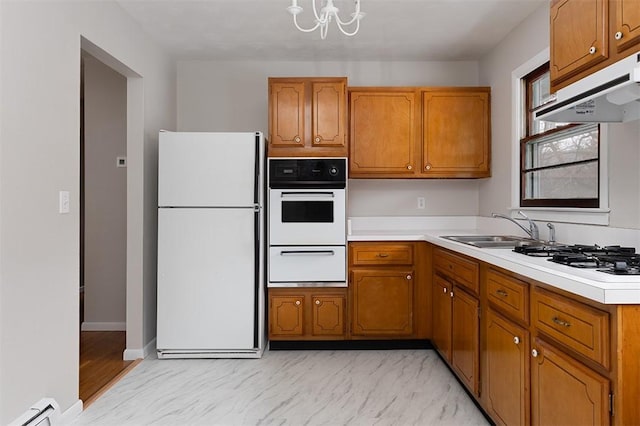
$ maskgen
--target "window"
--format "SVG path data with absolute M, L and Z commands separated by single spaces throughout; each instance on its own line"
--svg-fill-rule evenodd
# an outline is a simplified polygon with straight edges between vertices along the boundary
M 599 126 L 595 124 L 583 124 L 557 123 L 535 120 L 534 114 L 550 97 L 550 87 L 549 64 L 547 63 L 522 78 L 526 91 L 523 110 L 523 126 L 520 143 L 520 206 L 525 207 L 566 207 L 599 208 Z

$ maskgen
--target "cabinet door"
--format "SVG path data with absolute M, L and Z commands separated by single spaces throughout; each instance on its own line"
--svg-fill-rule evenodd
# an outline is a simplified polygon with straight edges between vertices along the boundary
M 378 269 L 356 269 L 352 270 L 350 288 L 353 296 L 352 305 L 352 335 L 359 336 L 407 336 L 413 334 L 414 274 L 413 270 L 392 270 L 380 268 Z
M 422 174 L 429 177 L 488 177 L 490 173 L 490 128 L 489 95 L 488 89 L 483 90 L 473 89 L 459 89 L 457 90 L 430 90 L 423 92 L 423 151 Z
M 609 409 L 609 381 L 586 366 L 540 340 L 536 340 L 532 354 L 531 374 L 532 410 L 532 425 L 610 425 Z
M 303 318 L 304 320 L 304 296 L 283 296 L 269 295 L 270 305 L 270 323 L 270 337 L 281 336 L 302 336 L 304 333 Z
M 450 362 L 451 360 L 451 334 L 452 306 L 451 295 L 453 291 L 453 286 L 447 281 L 437 274 L 433 274 L 433 291 L 432 295 L 433 305 L 432 319 L 433 325 L 432 342 L 443 357 Z
M 632 47 L 637 46 L 640 42 L 640 2 L 637 0 L 616 0 L 616 28 L 613 30 L 617 51 L 621 52 Z
M 345 297 L 340 295 L 316 295 L 312 297 L 312 334 L 318 336 L 344 336 L 345 328 L 344 315 Z
M 346 144 L 346 132 L 345 128 L 346 124 L 346 86 L 344 82 L 314 82 L 312 85 L 312 138 L 311 142 L 312 146 L 344 147 Z
M 269 145 L 275 147 L 304 147 L 305 140 L 305 136 L 304 132 L 305 126 L 304 120 L 305 116 L 305 82 L 271 82 L 269 87 L 270 103 L 270 126 Z
M 457 373 L 459 377 L 475 395 L 479 395 L 479 391 L 478 387 L 479 381 L 479 318 L 478 314 L 479 304 L 478 300 L 456 287 L 454 290 L 454 294 L 452 306 L 452 352 L 451 363 L 452 367 Z
M 392 91 L 388 92 L 380 91 L 351 91 L 350 96 L 350 153 L 349 157 L 351 177 L 401 176 L 414 174 L 416 165 L 416 93 L 412 91 Z
M 557 0 L 551 4 L 550 23 L 550 74 L 552 86 L 608 58 L 608 0 Z
M 489 309 L 487 313 L 486 336 L 486 371 L 483 371 L 484 395 L 487 402 L 487 410 L 491 416 L 498 424 L 507 425 L 524 425 L 529 424 L 529 343 L 528 331 L 501 317 Z

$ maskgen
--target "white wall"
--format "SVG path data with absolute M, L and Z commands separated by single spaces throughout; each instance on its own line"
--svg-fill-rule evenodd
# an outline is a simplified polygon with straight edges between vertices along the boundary
M 126 322 L 126 201 L 127 168 L 117 166 L 117 156 L 126 156 L 127 142 L 127 79 L 89 54 L 83 54 L 84 84 L 84 271 L 82 284 L 84 288 L 84 322 L 81 330 L 123 330 Z
M 347 76 L 349 86 L 472 86 L 478 84 L 478 63 L 473 61 L 463 62 L 318 62 L 300 61 L 295 62 L 275 61 L 270 62 L 256 61 L 183 61 L 178 63 L 178 128 L 182 131 L 234 131 L 261 130 L 268 134 L 268 77 L 295 76 Z M 456 181 L 444 180 L 395 180 L 391 181 L 369 180 L 350 180 L 348 215 L 353 216 L 415 215 L 475 215 L 478 211 L 478 182 L 471 180 Z M 416 209 L 416 199 L 419 195 L 427 198 L 427 208 L 423 210 Z
M 504 39 L 501 43 L 480 61 L 480 84 L 492 86 L 492 178 L 479 183 L 479 214 L 487 217 L 493 212 L 504 212 L 514 204 L 511 199 L 512 171 L 512 152 L 519 149 L 516 141 L 512 141 L 512 72 L 549 46 L 549 5 L 545 4 L 530 16 Z M 609 124 L 607 128 L 608 148 L 608 162 L 610 227 L 640 229 L 640 169 L 637 165 L 640 158 L 640 120 L 623 124 Z
M 79 331 L 78 316 L 79 256 L 79 103 L 81 35 L 86 37 L 141 76 L 136 83 L 128 79 L 128 86 L 144 96 L 130 116 L 141 118 L 139 129 L 128 129 L 128 136 L 138 134 L 138 138 L 128 141 L 129 172 L 128 188 L 129 228 L 128 247 L 140 248 L 128 254 L 130 261 L 128 274 L 138 278 L 128 283 L 128 292 L 138 296 L 137 306 L 128 313 L 127 347 L 142 348 L 155 335 L 155 247 L 155 218 L 157 135 L 159 128 L 175 128 L 175 64 L 157 48 L 119 6 L 112 2 L 43 1 L 3 2 L 0 28 L 2 44 L 0 158 L 0 303 L 0 334 L 2 349 L 0 356 L 0 424 L 6 424 L 43 396 L 54 397 L 64 410 L 78 406 L 78 375 Z M 58 190 L 68 190 L 71 194 L 71 213 L 62 215 L 58 213 Z
M 512 161 L 512 150 L 519 148 L 511 139 L 512 131 L 512 107 L 511 72 L 532 58 L 541 51 L 549 46 L 549 7 L 546 3 L 525 20 L 502 41 L 494 50 L 484 57 L 480 63 L 480 84 L 492 86 L 492 100 L 491 104 L 492 122 L 492 178 L 480 183 L 480 200 L 479 211 L 481 215 L 489 216 L 493 212 L 505 212 L 507 208 L 511 207 Z

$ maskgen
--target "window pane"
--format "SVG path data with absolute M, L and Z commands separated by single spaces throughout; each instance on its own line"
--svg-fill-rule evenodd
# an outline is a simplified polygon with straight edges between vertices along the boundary
M 598 161 L 593 162 L 564 167 L 525 173 L 526 185 L 525 199 L 561 199 L 594 198 L 598 198 Z
M 525 161 L 526 169 L 542 167 L 587 160 L 598 159 L 598 126 L 590 124 L 589 125 L 573 128 L 564 132 L 558 133 L 527 143 L 525 154 Z

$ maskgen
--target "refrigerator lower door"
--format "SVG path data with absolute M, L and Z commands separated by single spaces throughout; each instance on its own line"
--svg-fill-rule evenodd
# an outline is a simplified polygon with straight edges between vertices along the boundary
M 161 208 L 158 212 L 158 242 L 157 347 L 160 358 L 163 351 L 197 355 L 213 351 L 238 351 L 255 350 L 258 342 L 257 333 L 259 317 L 256 313 L 256 298 L 261 287 L 256 272 L 257 264 L 255 231 L 256 213 L 253 209 L 235 209 L 213 208 L 198 209 L 182 208 Z

